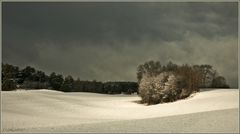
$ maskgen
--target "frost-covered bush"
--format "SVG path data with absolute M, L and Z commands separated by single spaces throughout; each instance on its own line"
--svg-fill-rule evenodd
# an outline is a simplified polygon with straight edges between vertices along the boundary
M 152 104 L 156 104 L 166 102 L 171 102 L 188 96 L 192 93 L 187 91 L 184 87 L 185 84 L 184 83 L 186 82 L 184 78 L 171 72 L 164 72 L 154 77 L 146 75 L 144 75 L 140 82 L 139 87 L 139 95 L 140 95 L 142 99 L 142 103 Z

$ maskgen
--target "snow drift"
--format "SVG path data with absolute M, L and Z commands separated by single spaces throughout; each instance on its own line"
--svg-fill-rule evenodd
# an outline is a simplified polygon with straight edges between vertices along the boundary
M 154 132 L 153 126 L 157 124 L 165 124 L 171 122 L 175 123 L 179 121 L 182 124 L 187 123 L 182 119 L 188 119 L 193 121 L 195 119 L 203 120 L 198 122 L 204 124 L 203 116 L 208 118 L 205 120 L 215 121 L 216 127 L 218 127 L 218 119 L 227 124 L 231 124 L 232 128 L 226 128 L 227 132 L 238 131 L 238 118 L 239 100 L 239 89 L 226 89 L 204 90 L 193 95 L 186 99 L 174 102 L 148 106 L 136 103 L 141 99 L 136 95 L 110 95 L 90 93 L 66 93 L 48 90 L 42 90 L 2 91 L 2 128 L 4 132 L 32 131 L 33 132 L 50 131 L 59 132 L 57 131 L 66 132 L 72 131 L 83 132 L 101 132 L 101 130 L 105 132 L 131 132 L 135 132 L 139 131 L 144 132 Z M 182 126 L 176 127 L 172 126 L 169 130 L 174 131 L 183 131 L 184 127 Z M 195 131 L 205 130 L 200 127 L 188 130 Z M 157 129 L 162 128 L 163 131 L 169 131 L 162 127 L 156 126 Z M 127 124 L 130 123 L 127 128 L 120 124 Z M 204 114 L 193 116 L 189 115 L 202 113 Z M 110 129 L 113 125 L 115 123 L 115 129 Z M 141 127 L 141 123 L 149 126 Z M 152 123 L 152 125 L 150 120 L 158 120 Z M 221 127 L 217 128 L 211 128 L 217 130 L 221 129 Z M 216 114 L 221 114 L 214 118 Z M 185 128 L 191 128 L 189 125 Z M 183 129 L 176 129 L 180 127 Z M 205 112 L 211 112 L 208 114 Z M 203 127 L 205 128 L 210 125 Z M 226 115 L 231 117 L 224 116 Z

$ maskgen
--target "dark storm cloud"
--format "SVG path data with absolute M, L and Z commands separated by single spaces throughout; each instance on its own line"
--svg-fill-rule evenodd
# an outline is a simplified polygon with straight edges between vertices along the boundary
M 48 2 L 44 3 L 3 3 L 3 61 L 23 66 L 30 64 L 50 72 L 55 71 L 76 76 L 79 76 L 83 79 L 116 80 L 135 80 L 136 65 L 151 59 L 160 60 L 164 63 L 170 59 L 180 64 L 184 63 L 199 64 L 205 63 L 214 65 L 218 69 L 221 74 L 225 75 L 232 86 L 237 86 L 237 49 L 238 3 L 232 3 L 165 3 L 161 2 L 155 3 L 82 3 L 52 3 Z M 231 72 L 227 71 L 231 68 Z
M 235 18 L 237 14 L 237 4 L 227 3 L 221 4 L 207 3 L 209 4 L 199 3 L 3 3 L 3 12 L 7 12 L 5 16 L 3 13 L 3 25 L 7 24 L 11 27 L 17 26 L 35 33 L 42 38 L 60 40 L 66 41 L 78 38 L 80 40 L 86 40 L 93 39 L 106 41 L 106 39 L 110 40 L 109 37 L 114 37 L 120 39 L 140 40 L 146 36 L 152 39 L 160 38 L 165 41 L 177 40 L 183 38 L 182 34 L 187 30 L 198 32 L 204 36 L 205 34 L 218 35 L 231 34 L 233 35 L 237 33 L 236 25 L 237 25 Z M 222 23 L 223 29 L 213 29 L 209 26 L 206 27 L 206 23 L 210 25 L 214 24 L 218 25 Z M 178 25 L 178 23 L 185 23 L 188 25 Z M 231 29 L 228 31 L 224 31 L 224 28 Z

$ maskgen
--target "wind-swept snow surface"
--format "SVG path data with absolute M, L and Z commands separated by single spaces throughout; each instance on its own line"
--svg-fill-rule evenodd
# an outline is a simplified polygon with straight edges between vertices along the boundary
M 2 128 L 4 132 L 16 132 L 20 131 L 43 132 L 112 132 L 192 132 L 239 132 L 238 124 L 239 94 L 239 89 L 216 89 L 214 90 L 202 91 L 184 100 L 180 100 L 172 103 L 168 103 L 148 106 L 136 103 L 140 98 L 136 95 L 109 95 L 90 93 L 66 93 L 48 90 L 10 91 L 2 91 Z

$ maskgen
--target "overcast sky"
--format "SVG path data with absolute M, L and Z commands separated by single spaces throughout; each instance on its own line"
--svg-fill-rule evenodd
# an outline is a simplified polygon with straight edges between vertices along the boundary
M 238 83 L 238 38 L 237 34 L 238 30 L 238 3 L 182 3 L 165 3 L 161 2 L 155 3 L 89 3 L 53 3 L 49 2 L 43 3 L 34 2 L 8 3 L 4 2 L 2 5 L 2 26 L 3 30 L 2 51 L 2 59 L 4 63 L 9 63 L 23 67 L 30 65 L 47 73 L 56 72 L 65 75 L 69 74 L 75 77 L 86 80 L 90 80 L 94 79 L 103 81 L 112 80 L 123 80 L 136 81 L 136 69 L 138 65 L 150 60 L 159 60 L 163 65 L 170 60 L 178 64 L 188 63 L 189 64 L 209 64 L 218 70 L 219 74 L 225 76 L 230 86 L 237 87 Z

